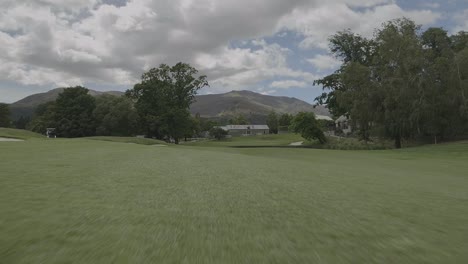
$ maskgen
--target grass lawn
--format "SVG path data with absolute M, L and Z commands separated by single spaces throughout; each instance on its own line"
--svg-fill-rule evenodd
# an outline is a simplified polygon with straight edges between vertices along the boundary
M 163 145 L 167 144 L 166 142 L 159 140 L 148 138 L 127 137 L 120 137 L 100 136 L 96 136 L 94 137 L 89 137 L 85 139 L 87 139 L 105 141 L 117 142 L 122 143 L 129 143 L 145 145 Z
M 260 147 L 283 146 L 287 146 L 293 142 L 306 141 L 299 135 L 295 134 L 291 134 L 269 135 L 247 136 L 234 137 L 226 139 L 218 140 L 204 140 L 196 142 L 181 142 L 182 144 L 187 145 L 193 146 L 212 147 L 240 147 L 255 146 Z
M 240 148 L 185 146 L 161 147 L 83 139 L 35 140 L 20 142 L 0 142 L 0 263 L 377 263 L 468 263 L 468 142 L 397 150 L 371 151 L 347 151 L 295 148 Z

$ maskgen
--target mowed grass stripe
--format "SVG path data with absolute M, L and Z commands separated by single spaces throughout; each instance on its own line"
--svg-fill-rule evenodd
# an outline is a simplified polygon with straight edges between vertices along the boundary
M 452 151 L 468 156 L 467 145 L 460 144 L 440 147 L 431 154 L 424 148 L 402 151 L 336 151 L 305 149 L 250 149 L 179 147 L 159 147 L 85 140 L 55 140 L 22 142 L 0 145 L 0 211 L 0 262 L 11 263 L 149 263 L 366 263 L 462 263 L 468 259 L 468 209 L 467 205 L 468 165 L 463 158 L 449 158 Z

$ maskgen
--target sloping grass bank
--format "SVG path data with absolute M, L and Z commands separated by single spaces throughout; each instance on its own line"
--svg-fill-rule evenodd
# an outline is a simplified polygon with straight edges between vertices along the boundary
M 0 137 L 10 138 L 21 139 L 25 140 L 32 139 L 44 138 L 46 137 L 42 135 L 37 133 L 26 130 L 9 128 L 0 128 Z

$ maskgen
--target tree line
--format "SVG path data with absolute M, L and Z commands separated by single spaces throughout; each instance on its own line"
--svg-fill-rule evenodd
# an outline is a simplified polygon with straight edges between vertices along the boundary
M 9 104 L 1 103 L 0 104 L 0 127 L 10 127 L 11 125 L 10 115 L 10 111 L 8 105 Z
M 344 115 L 349 117 L 360 139 L 369 140 L 372 135 L 384 136 L 394 140 L 395 147 L 400 149 L 403 139 L 430 139 L 435 142 L 449 139 L 468 134 L 468 33 L 462 32 L 450 36 L 443 28 L 430 28 L 424 31 L 410 19 L 398 19 L 386 23 L 376 30 L 373 38 L 366 38 L 349 30 L 338 32 L 329 39 L 330 51 L 343 62 L 341 67 L 334 73 L 314 82 L 324 87 L 324 93 L 315 99 L 321 104 L 327 105 L 333 115 L 337 117 Z
M 209 130 L 214 124 L 201 118 L 198 114 L 194 117 L 190 116 L 189 107 L 193 101 L 198 90 L 208 85 L 206 76 L 198 75 L 198 71 L 187 63 L 179 63 L 171 67 L 163 64 L 158 68 L 151 69 L 142 75 L 141 82 L 134 85 L 133 89 L 127 90 L 124 96 L 102 95 L 95 98 L 88 93 L 88 89 L 80 86 L 67 88 L 60 94 L 56 100 L 39 106 L 36 110 L 35 116 L 27 126 L 30 130 L 42 133 L 48 128 L 56 128 L 57 137 L 82 137 L 99 135 L 112 136 L 130 136 L 138 134 L 143 134 L 148 137 L 166 140 L 172 140 L 177 144 L 181 138 L 194 136 L 203 131 Z

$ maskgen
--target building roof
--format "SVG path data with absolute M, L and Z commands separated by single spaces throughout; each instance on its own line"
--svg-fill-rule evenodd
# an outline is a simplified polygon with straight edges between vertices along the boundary
M 322 120 L 333 121 L 333 119 L 331 117 L 322 115 L 316 115 L 316 119 L 318 120 Z
M 269 129 L 268 125 L 227 125 L 225 126 L 221 126 L 219 127 L 226 131 L 231 130 L 245 130 L 249 129 L 254 130 L 269 130 Z
M 348 118 L 344 115 L 341 116 L 335 121 L 336 123 L 348 121 Z

